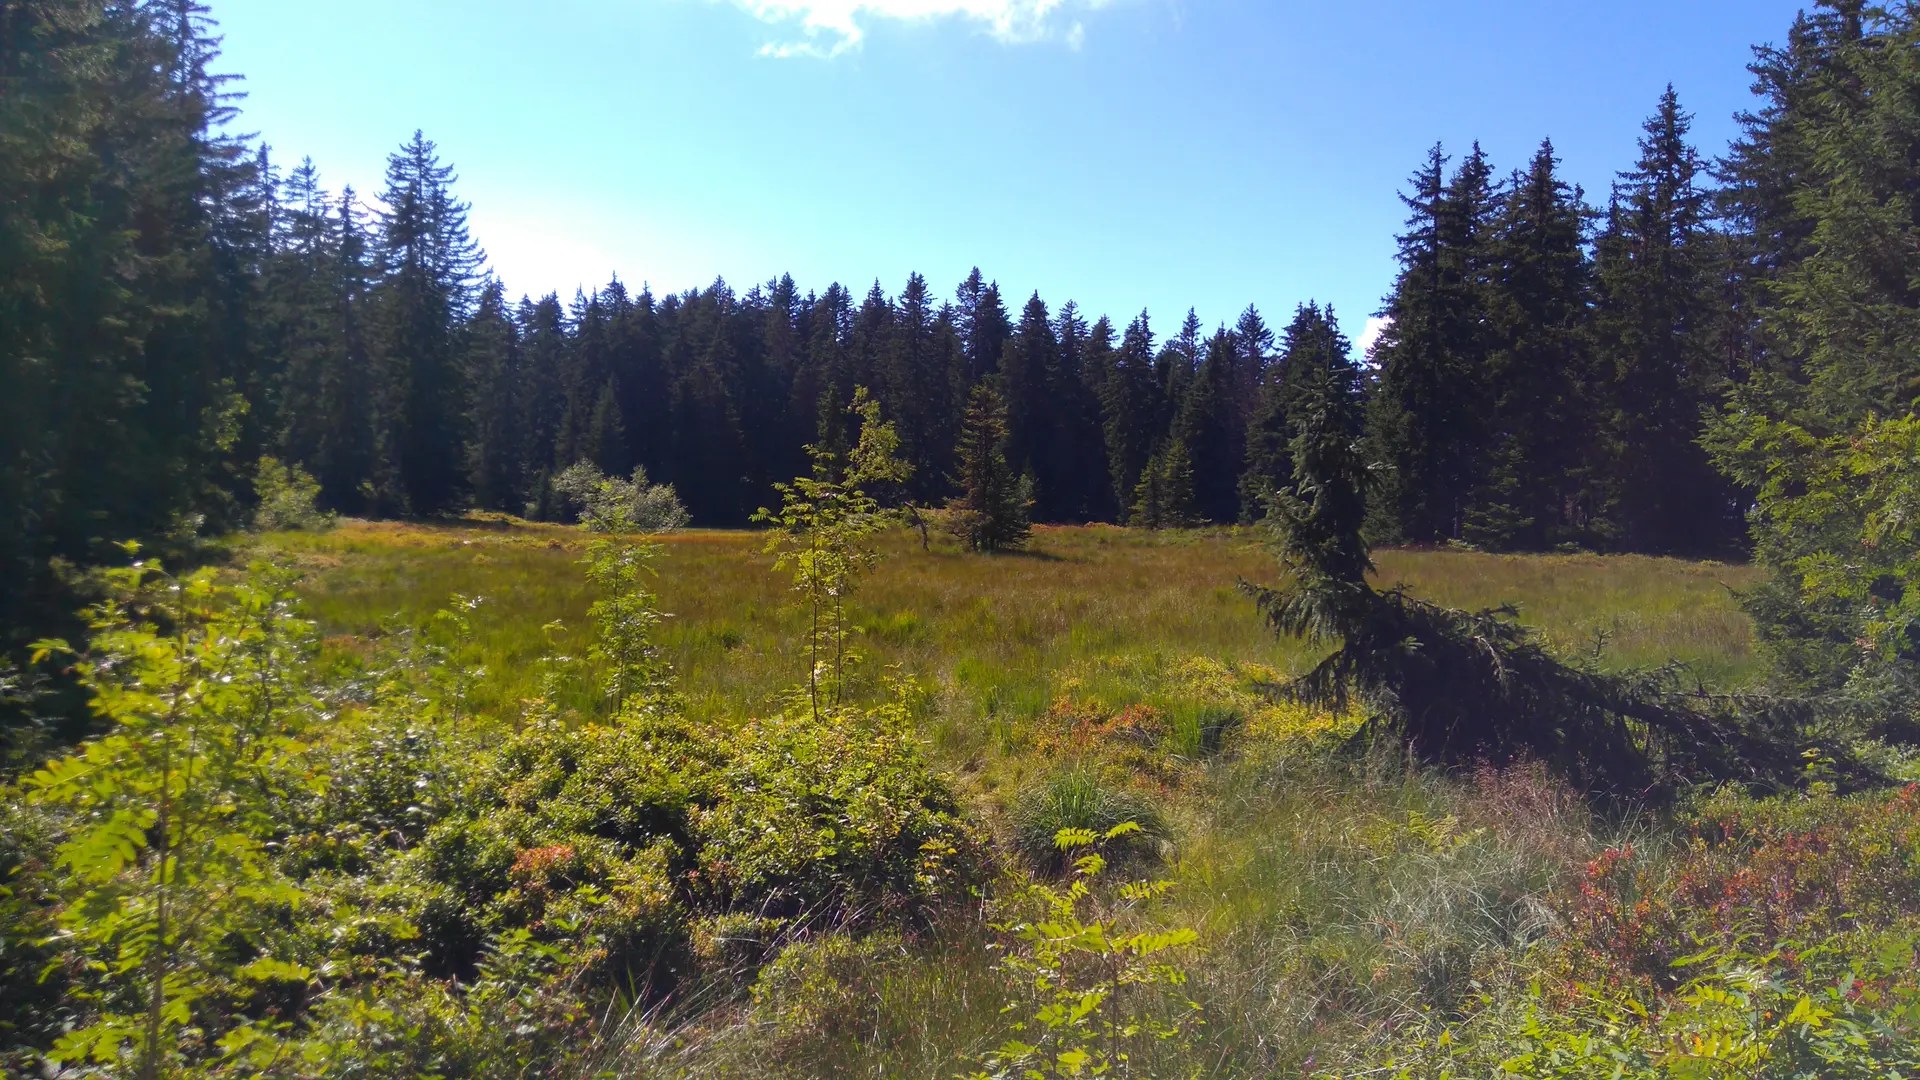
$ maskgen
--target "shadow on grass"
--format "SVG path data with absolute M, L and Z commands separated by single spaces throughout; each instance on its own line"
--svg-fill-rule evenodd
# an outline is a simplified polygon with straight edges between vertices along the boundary
M 1049 563 L 1058 563 L 1081 562 L 1085 560 L 1065 556 L 1052 552 L 1028 549 L 1015 549 L 991 553 L 988 558 L 1007 558 Z

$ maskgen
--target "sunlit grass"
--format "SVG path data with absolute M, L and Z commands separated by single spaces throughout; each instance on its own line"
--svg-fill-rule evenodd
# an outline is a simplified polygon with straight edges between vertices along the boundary
M 929 554 L 907 533 L 886 538 L 887 555 L 856 601 L 869 672 L 894 666 L 937 687 L 949 705 L 964 705 L 977 720 L 1029 719 L 1053 701 L 1062 674 L 1089 663 L 1194 657 L 1296 673 L 1314 658 L 1300 643 L 1276 640 L 1235 585 L 1240 580 L 1273 580 L 1278 572 L 1253 531 L 1152 534 L 1093 526 L 1038 530 L 1033 553 L 988 559 L 938 544 Z M 579 565 L 587 538 L 578 530 L 536 525 L 483 523 L 434 526 L 349 522 L 329 534 L 278 534 L 260 543 L 311 570 L 306 588 L 312 612 L 332 637 L 375 635 L 389 621 L 415 624 L 459 595 L 486 599 L 473 621 L 472 655 L 488 667 L 478 706 L 506 710 L 534 691 L 537 659 L 554 650 L 582 650 L 589 596 Z M 1563 651 L 1585 651 L 1603 634 L 1608 665 L 1649 665 L 1682 659 L 1712 685 L 1735 685 L 1757 669 L 1748 625 L 1727 590 L 1753 580 L 1748 568 L 1637 557 L 1505 557 L 1456 552 L 1379 552 L 1380 579 L 1442 603 L 1473 608 L 1512 602 Z M 663 608 L 674 615 L 662 639 L 693 713 L 715 719 L 763 709 L 802 676 L 798 612 L 756 533 L 692 531 L 663 538 L 658 584 Z M 1147 700 L 1154 688 L 1134 686 L 1135 700 Z

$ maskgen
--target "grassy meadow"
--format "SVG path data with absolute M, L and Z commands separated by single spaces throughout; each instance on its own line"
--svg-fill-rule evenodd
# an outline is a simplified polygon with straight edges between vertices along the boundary
M 1039 529 L 1031 552 L 994 558 L 970 555 L 939 539 L 925 552 L 918 537 L 904 532 L 883 539 L 885 557 L 855 600 L 869 669 L 896 667 L 939 688 L 947 721 L 1027 721 L 1052 705 L 1064 679 L 1096 682 L 1115 708 L 1147 700 L 1157 689 L 1142 672 L 1193 656 L 1290 675 L 1315 660 L 1299 643 L 1274 639 L 1235 583 L 1273 580 L 1278 570 L 1255 530 L 1146 533 L 1097 526 Z M 487 666 L 477 704 L 495 712 L 532 692 L 538 658 L 579 643 L 591 598 L 579 566 L 588 538 L 575 528 L 477 520 L 452 526 L 349 522 L 330 532 L 277 534 L 260 539 L 261 553 L 287 557 L 305 572 L 310 612 L 339 644 L 380 632 L 383 626 L 417 624 L 458 596 L 480 599 L 469 658 Z M 1729 592 L 1755 578 L 1748 567 L 1632 556 L 1502 556 L 1450 551 L 1381 551 L 1378 580 L 1450 606 L 1473 608 L 1512 604 L 1560 650 L 1587 651 L 1604 637 L 1606 666 L 1652 666 L 1674 658 L 1689 664 L 1710 686 L 1733 687 L 1758 672 L 1749 626 Z M 804 675 L 798 647 L 804 622 L 758 533 L 690 530 L 660 538 L 657 588 L 662 609 L 673 616 L 661 640 L 694 713 L 718 720 L 765 707 Z
M 1537 768 L 1444 778 L 1392 757 L 1318 754 L 1354 722 L 1275 704 L 1268 690 L 1317 659 L 1298 642 L 1275 640 L 1235 583 L 1273 580 L 1277 567 L 1253 530 L 1152 533 L 1092 527 L 1039 529 L 1030 553 L 986 558 L 900 532 L 857 597 L 866 698 L 882 698 L 886 671 L 910 677 L 913 718 L 935 761 L 1004 852 L 1019 850 L 1024 830 L 1052 834 L 1038 797 L 1086 776 L 1132 795 L 1159 822 L 1172 918 L 1201 932 L 1192 992 L 1208 1019 L 1191 1042 L 1137 1075 L 1291 1075 L 1368 1059 L 1370 1047 L 1435 1010 L 1459 1007 L 1490 972 L 1509 970 L 1552 921 L 1546 903 L 1610 842 L 1647 833 L 1634 817 L 1603 822 Z M 794 952 L 759 977 L 754 990 L 692 1017 L 631 1017 L 604 1053 L 612 1076 L 947 1076 L 1005 1038 L 1007 987 L 994 967 L 990 914 L 975 911 L 907 936 Z M 454 597 L 479 597 L 461 659 L 484 668 L 472 696 L 476 714 L 510 717 L 535 690 L 542 656 L 582 650 L 590 596 L 579 565 L 589 537 L 577 529 L 479 520 L 441 525 L 346 522 L 331 532 L 261 536 L 253 553 L 290 561 L 307 572 L 302 590 L 332 649 L 348 654 L 375 637 L 423 622 Z M 1760 662 L 1731 590 L 1754 580 L 1748 567 L 1638 557 L 1494 556 L 1462 551 L 1380 551 L 1379 579 L 1455 607 L 1513 605 L 1559 649 L 1578 653 L 1604 641 L 1608 667 L 1686 661 L 1708 685 L 1731 688 L 1757 676 Z M 656 590 L 670 621 L 661 640 L 691 716 L 726 726 L 772 711 L 803 677 L 802 618 L 758 534 L 693 530 L 662 538 Z

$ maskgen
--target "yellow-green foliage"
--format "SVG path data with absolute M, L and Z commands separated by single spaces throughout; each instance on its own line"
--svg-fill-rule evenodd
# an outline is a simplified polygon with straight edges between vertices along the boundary
M 248 1061 L 255 1043 L 272 1042 L 271 1025 L 247 1017 L 252 1002 L 277 982 L 305 983 L 313 974 L 276 947 L 276 914 L 298 908 L 299 890 L 272 857 L 276 823 L 300 793 L 320 787 L 300 740 L 313 716 L 312 700 L 301 679 L 310 650 L 311 629 L 291 617 L 289 577 L 263 567 L 241 588 L 223 589 L 211 569 L 176 579 L 145 561 L 106 574 L 109 597 L 91 610 L 92 646 L 74 661 L 110 731 L 30 775 L 24 783 L 28 799 L 63 814 L 66 826 L 50 869 L 54 916 L 73 963 L 91 976 L 69 991 L 79 1023 L 61 1035 L 48 1057 L 69 1066 L 136 1070 L 144 1078 L 171 1075 L 178 1061 L 213 1042 L 227 1056 Z M 39 644 L 42 657 L 72 651 L 62 641 Z
M 1123 822 L 1101 832 L 1066 827 L 1057 833 L 1055 845 L 1073 864 L 1072 879 L 1058 886 L 1034 881 L 1014 890 L 1005 905 L 1014 914 L 993 927 L 1008 940 L 1002 966 L 1022 994 L 1007 1006 L 1012 1037 L 982 1057 L 982 1067 L 970 1080 L 1043 1080 L 1047 1078 L 1168 1073 L 1145 1066 L 1143 1046 L 1179 1060 L 1190 1052 L 1189 1035 L 1202 1023 L 1199 1005 L 1185 998 L 1188 975 L 1182 962 L 1199 941 L 1192 928 L 1154 925 L 1150 914 L 1174 884 L 1166 880 L 1134 881 L 1115 886 L 1101 879 L 1109 864 L 1101 849 L 1141 830 L 1136 822 Z

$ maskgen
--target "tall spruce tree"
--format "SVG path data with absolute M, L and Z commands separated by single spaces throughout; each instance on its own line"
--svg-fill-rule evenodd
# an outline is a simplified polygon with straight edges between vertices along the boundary
M 327 418 L 324 404 L 326 379 L 341 362 L 338 353 L 343 344 L 343 284 L 336 272 L 342 235 L 334 228 L 332 199 L 319 183 L 318 173 L 310 159 L 294 170 L 282 188 L 275 223 L 274 249 L 262 267 L 263 300 L 259 331 L 264 349 L 275 358 L 274 384 L 269 391 L 274 417 L 273 454 L 284 460 L 311 464 L 319 461 Z
M 1709 225 L 1708 192 L 1700 185 L 1701 163 L 1686 138 L 1691 123 L 1670 86 L 1645 126 L 1638 165 L 1619 179 L 1596 251 L 1598 376 L 1611 384 L 1600 402 L 1606 489 L 1599 503 L 1614 544 L 1637 551 L 1701 554 L 1723 552 L 1737 541 L 1740 519 L 1736 499 L 1700 444 L 1707 412 L 1723 391 L 1724 373 L 1715 358 L 1715 341 L 1722 327 L 1722 249 Z
M 1038 512 L 1042 520 L 1057 522 L 1081 522 L 1112 519 L 1111 492 L 1100 400 L 1101 378 L 1110 363 L 1112 348 L 1111 324 L 1104 319 L 1090 328 L 1081 316 L 1077 305 L 1071 301 L 1063 304 L 1054 324 L 1058 347 L 1047 377 L 1051 438 L 1049 450 L 1037 467 L 1045 470 L 1038 495 L 1043 501 Z
M 382 375 L 377 411 L 386 486 L 380 493 L 384 509 L 430 515 L 456 509 L 464 500 L 466 393 L 460 331 L 471 311 L 476 275 L 485 256 L 467 233 L 467 205 L 453 197 L 454 170 L 441 161 L 435 146 L 418 131 L 409 142 L 389 157 L 377 249 L 381 277 L 375 304 L 374 350 Z
M 1716 208 L 1727 227 L 1729 285 L 1724 304 L 1732 316 L 1717 352 L 1729 375 L 1741 378 L 1749 368 L 1792 377 L 1797 370 L 1796 350 L 1787 340 L 1776 340 L 1773 313 L 1787 298 L 1777 286 L 1781 278 L 1813 251 L 1817 217 L 1799 198 L 1799 191 L 1817 180 L 1816 148 L 1824 117 L 1842 100 L 1832 97 L 1835 90 L 1858 82 L 1848 69 L 1865 33 L 1864 3 L 1852 0 L 1845 3 L 1823 2 L 1797 16 L 1783 46 L 1756 46 L 1749 68 L 1758 105 L 1754 111 L 1740 114 L 1741 133 L 1716 171 L 1722 183 L 1715 193 Z
M 955 375 L 957 334 L 949 316 L 936 306 L 924 276 L 911 274 L 900 296 L 892 303 L 878 360 L 880 378 L 876 393 L 886 414 L 896 420 L 905 443 L 903 457 L 915 467 L 914 497 L 931 503 L 941 497 L 942 478 L 948 474 L 956 412 L 952 398 Z
M 549 293 L 537 301 L 521 300 L 516 319 L 520 331 L 525 377 L 521 394 L 523 451 L 530 477 L 542 472 L 557 473 L 574 462 L 556 460 L 560 426 L 566 403 L 565 379 L 571 367 L 572 342 L 565 311 L 556 294 Z
M 1402 198 L 1410 211 L 1406 231 L 1399 237 L 1400 274 L 1382 315 L 1388 324 L 1371 357 L 1378 372 L 1376 388 L 1369 401 L 1370 452 L 1387 466 L 1370 528 L 1378 537 L 1431 544 L 1459 538 L 1483 466 L 1489 376 L 1487 371 L 1490 286 L 1495 195 L 1486 158 L 1477 145 L 1448 182 L 1445 153 L 1436 146 Z
M 1755 553 L 1771 576 L 1745 600 L 1782 679 L 1809 690 L 1847 693 L 1865 700 L 1868 716 L 1911 718 L 1920 699 L 1919 617 L 1920 542 L 1909 523 L 1915 447 L 1907 437 L 1920 393 L 1920 228 L 1912 194 L 1920 184 L 1920 126 L 1911 105 L 1920 89 L 1912 59 L 1920 45 L 1920 12 L 1831 3 L 1799 22 L 1786 50 L 1762 50 L 1756 65 L 1762 102 L 1731 162 L 1733 207 L 1765 272 L 1756 284 L 1759 356 L 1710 432 L 1710 445 L 1727 475 L 1759 495 L 1751 518 Z
M 373 288 L 371 257 L 372 243 L 366 227 L 365 212 L 351 186 L 341 193 L 335 212 L 333 258 L 327 269 L 339 336 L 321 376 L 320 425 L 316 455 L 308 464 L 321 486 L 321 502 L 331 509 L 364 512 L 370 507 L 378 455 L 374 405 L 375 381 L 369 334 Z
M 1156 358 L 1155 375 L 1158 408 L 1154 420 L 1155 430 L 1163 432 L 1169 431 L 1175 422 L 1180 405 L 1198 372 L 1202 356 L 1203 342 L 1202 332 L 1196 310 L 1190 309 L 1185 318 L 1180 332 L 1166 342 Z
M 1294 483 L 1295 441 L 1300 437 L 1302 422 L 1320 397 L 1338 392 L 1342 411 L 1350 407 L 1364 409 L 1359 371 L 1352 356 L 1352 345 L 1341 331 L 1333 310 L 1311 302 L 1300 307 L 1283 335 L 1281 355 L 1261 387 L 1258 408 L 1250 427 L 1241 500 L 1261 513 L 1276 494 Z
M 1558 177 L 1558 159 L 1550 142 L 1543 142 L 1525 173 L 1515 173 L 1501 207 L 1494 244 L 1495 265 L 1488 309 L 1496 346 L 1488 360 L 1489 422 L 1482 476 L 1463 530 L 1470 541 L 1499 550 L 1543 550 L 1562 544 L 1594 543 L 1593 515 L 1598 498 L 1594 422 L 1598 396 L 1591 354 L 1591 271 L 1585 247 L 1587 213 L 1579 192 Z
M 670 410 L 673 399 L 673 377 L 667 366 L 663 341 L 664 332 L 655 295 L 644 286 L 638 294 L 629 295 L 619 308 L 612 331 L 611 362 L 629 456 L 633 463 L 647 467 L 656 477 L 670 474 L 668 463 L 673 440 L 673 423 Z
M 1147 312 L 1143 312 L 1130 323 L 1117 350 L 1112 351 L 1103 379 L 1102 406 L 1108 462 L 1115 501 L 1119 507 L 1132 506 L 1134 492 L 1159 435 L 1160 391 L 1154 364 L 1154 340 Z
M 680 310 L 694 313 L 689 343 L 705 339 L 676 386 L 673 411 L 676 445 L 674 482 L 696 519 L 718 525 L 742 525 L 751 514 L 747 446 L 734 384 L 739 368 L 735 342 L 726 316 L 736 307 L 733 295 L 724 282 L 716 282 L 704 295 L 690 297 Z
M 602 389 L 608 382 L 610 370 L 606 314 L 597 295 L 589 296 L 578 289 L 569 311 L 570 341 L 564 355 L 566 363 L 558 379 L 564 400 L 552 452 L 556 465 L 563 467 L 581 461 L 592 462 L 593 452 L 586 444 Z
M 31 621 L 69 609 L 69 599 L 48 570 L 52 558 L 87 564 L 116 553 L 106 542 L 165 535 L 195 514 L 230 514 L 220 483 L 239 434 L 248 343 L 237 336 L 252 312 L 249 246 L 264 239 L 260 180 L 238 142 L 218 134 L 233 114 L 215 63 L 217 43 L 197 3 L 103 3 L 98 0 L 28 0 L 0 10 L 0 226 L 0 486 L 0 634 L 32 634 Z
M 511 318 L 501 281 L 491 277 L 482 288 L 480 301 L 465 334 L 467 349 L 466 365 L 473 390 L 469 423 L 468 482 L 476 507 L 512 513 L 522 513 L 527 492 L 526 440 L 522 429 L 524 380 L 518 331 Z
M 1198 368 L 1177 406 L 1170 437 L 1189 452 L 1192 478 L 1192 513 L 1197 519 L 1230 524 L 1240 517 L 1239 483 L 1245 456 L 1244 434 L 1236 441 L 1234 370 L 1238 344 L 1234 334 L 1222 327 L 1206 341 Z
M 953 322 L 965 355 L 965 379 L 968 385 L 999 370 L 1002 348 L 1013 332 L 997 282 L 987 282 L 976 266 L 956 291 Z
M 1055 412 L 1058 404 L 1052 395 L 1051 377 L 1058 365 L 1059 344 L 1048 307 L 1036 291 L 1024 306 L 1019 324 L 1002 348 L 1001 371 L 1008 405 L 1010 433 L 1009 458 L 1017 472 L 1032 471 L 1036 477 L 1036 501 L 1053 504 L 1052 493 L 1062 487 L 1061 464 L 1049 456 L 1050 429 L 1057 419 Z

